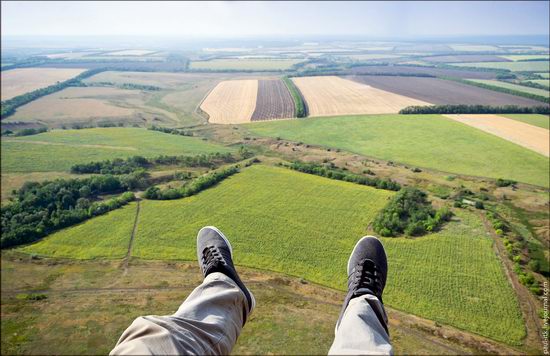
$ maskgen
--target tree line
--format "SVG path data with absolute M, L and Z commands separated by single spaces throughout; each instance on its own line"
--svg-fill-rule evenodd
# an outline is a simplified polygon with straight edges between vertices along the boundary
M 33 242 L 55 231 L 81 222 L 94 216 L 100 215 L 124 205 L 135 199 L 133 192 L 126 192 L 114 198 L 104 201 L 99 200 L 99 195 L 119 193 L 131 188 L 123 177 L 109 175 L 91 177 L 86 179 L 59 179 L 40 183 L 36 182 L 27 182 L 16 192 L 14 201 L 1 207 L 1 223 L 2 233 L 0 244 L 2 248 Z
M 409 106 L 399 111 L 399 114 L 515 114 L 513 113 L 522 114 L 550 114 L 550 106 L 521 107 L 514 105 L 497 106 L 483 105 L 464 105 L 442 105 L 420 106 Z
M 380 189 L 395 191 L 399 191 L 401 187 L 399 184 L 389 179 L 388 180 L 374 177 L 366 177 L 361 175 L 344 172 L 335 168 L 333 165 L 323 165 L 315 163 L 310 163 L 295 161 L 290 164 L 282 165 L 293 170 L 305 173 L 312 174 L 332 179 L 344 181 L 369 186 Z
M 163 190 L 155 186 L 149 187 L 144 194 L 144 198 L 155 200 L 170 200 L 177 199 L 194 195 L 201 191 L 213 186 L 230 176 L 239 172 L 240 165 L 236 165 L 231 167 L 199 177 L 187 185 L 180 188 L 170 188 Z
M 160 132 L 177 135 L 186 136 L 190 136 L 190 137 L 194 136 L 192 132 L 179 129 L 163 127 L 161 127 L 153 125 L 154 126 L 149 127 L 148 130 L 158 131 Z
M 539 95 L 525 92 L 508 88 L 501 87 L 499 86 L 462 79 L 451 79 L 453 80 L 462 83 L 482 88 L 514 95 L 528 98 L 534 100 L 546 103 L 550 103 L 550 99 L 546 97 Z
M 307 107 L 303 98 L 301 94 L 297 88 L 289 77 L 283 77 L 282 79 L 289 91 L 293 99 L 295 107 L 296 117 L 301 118 L 306 117 L 308 113 L 307 112 Z
M 116 158 L 112 160 L 107 160 L 80 164 L 76 164 L 71 167 L 71 173 L 78 174 L 111 174 L 115 175 L 128 174 L 139 170 L 148 168 L 154 165 L 175 165 L 187 167 L 200 167 L 213 168 L 225 163 L 233 163 L 238 160 L 230 153 L 213 153 L 211 154 L 201 154 L 193 156 L 170 156 L 164 155 L 152 158 L 147 158 L 140 156 L 134 156 L 123 159 L 121 158 Z

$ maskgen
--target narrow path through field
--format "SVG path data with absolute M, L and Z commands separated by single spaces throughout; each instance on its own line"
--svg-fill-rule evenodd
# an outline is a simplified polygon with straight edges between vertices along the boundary
M 123 276 L 127 275 L 129 262 L 131 258 L 131 255 L 133 244 L 137 230 L 139 216 L 140 210 L 140 201 L 142 201 L 138 198 L 137 200 L 136 211 L 133 228 L 131 234 L 129 242 L 128 247 L 127 253 L 124 258 L 121 265 L 122 266 L 124 271 L 122 276 Z
M 495 252 L 503 264 L 505 274 L 512 285 L 518 299 L 525 323 L 527 332 L 525 343 L 530 346 L 540 348 L 542 337 L 542 329 L 538 322 L 539 318 L 537 312 L 537 306 L 533 299 L 534 297 L 528 289 L 519 282 L 517 276 L 513 271 L 513 265 L 511 260 L 505 256 L 507 253 L 505 249 L 501 238 L 497 235 L 484 214 L 480 212 L 480 216 L 486 230 L 490 234 L 494 241 L 494 248 Z

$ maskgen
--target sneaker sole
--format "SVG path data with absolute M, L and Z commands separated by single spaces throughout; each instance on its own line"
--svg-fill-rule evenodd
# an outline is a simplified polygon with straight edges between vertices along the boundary
M 233 252 L 231 244 L 226 236 L 217 228 L 213 226 L 205 226 L 199 230 L 199 232 L 197 235 L 197 244 L 198 246 L 198 241 L 201 231 L 205 229 L 210 229 L 216 231 L 223 239 L 229 247 L 231 256 L 233 259 Z M 252 303 L 252 306 L 250 310 L 250 314 L 253 311 L 256 305 L 256 301 L 254 296 L 252 292 L 247 288 L 248 291 L 250 295 Z

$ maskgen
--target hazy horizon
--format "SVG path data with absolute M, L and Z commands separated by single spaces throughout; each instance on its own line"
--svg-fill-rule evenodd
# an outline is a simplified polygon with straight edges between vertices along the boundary
M 2 37 L 49 36 L 100 36 L 183 37 L 189 40 L 205 38 L 290 37 L 356 36 L 375 38 L 434 38 L 480 36 L 549 36 L 549 1 L 451 2 L 155 2 L 19 2 L 2 2 Z

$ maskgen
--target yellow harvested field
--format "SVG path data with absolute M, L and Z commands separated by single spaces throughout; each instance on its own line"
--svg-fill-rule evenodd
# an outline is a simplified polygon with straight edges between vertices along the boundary
M 64 81 L 74 77 L 85 71 L 87 69 L 73 68 L 21 68 L 1 72 L 1 101 L 7 100 L 19 95 L 52 85 L 59 81 Z
M 99 118 L 126 117 L 132 115 L 135 111 L 134 109 L 117 106 L 111 103 L 111 102 L 140 96 L 138 91 L 127 90 L 115 88 L 101 87 L 69 87 L 55 93 L 42 97 L 27 104 L 17 109 L 17 111 L 9 120 L 26 122 L 36 120 L 43 124 L 51 124 L 68 120 L 90 120 L 94 118 Z
M 222 81 L 214 88 L 199 107 L 209 115 L 209 122 L 223 124 L 233 124 L 250 122 L 256 106 L 258 87 L 258 80 L 233 80 L 229 81 Z
M 512 142 L 546 156 L 550 156 L 550 131 L 546 129 L 496 115 L 482 114 L 464 114 L 460 115 L 444 115 L 447 117 L 465 124 L 495 135 Z
M 417 105 L 432 105 L 429 103 L 382 90 L 363 84 L 333 76 L 315 76 L 313 77 L 298 77 L 292 79 L 302 94 L 308 106 L 309 116 L 328 116 L 362 114 L 382 114 L 397 113 L 402 109 L 408 106 Z

